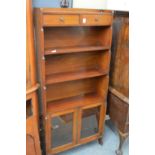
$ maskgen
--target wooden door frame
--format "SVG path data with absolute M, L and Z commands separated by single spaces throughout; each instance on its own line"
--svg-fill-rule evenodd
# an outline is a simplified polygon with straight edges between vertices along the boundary
M 56 112 L 52 114 L 48 114 L 46 118 L 46 135 L 45 133 L 46 137 L 46 152 L 50 154 L 53 154 L 67 150 L 75 146 L 77 141 L 76 132 L 77 134 L 77 109 L 75 108 L 76 109 L 72 109 L 59 112 Z M 61 146 L 55 147 L 57 148 L 52 148 L 51 146 L 52 142 L 51 137 L 51 122 L 52 118 L 56 117 L 57 116 L 65 115 L 66 114 L 71 114 L 69 113 L 73 113 L 73 128 L 72 132 L 73 130 L 72 137 L 73 135 L 72 143 L 66 144 Z
M 104 120 L 105 116 L 106 108 L 104 104 L 102 103 L 99 103 L 95 104 L 82 107 L 79 109 L 78 118 L 78 140 L 77 138 L 78 144 L 81 144 L 79 145 L 95 140 L 101 137 L 102 137 L 103 129 Z M 84 138 L 81 139 L 81 135 L 82 121 L 82 111 L 88 109 L 94 108 L 96 107 L 100 107 L 99 122 L 99 126 L 98 126 L 99 128 L 98 133 L 94 135 Z

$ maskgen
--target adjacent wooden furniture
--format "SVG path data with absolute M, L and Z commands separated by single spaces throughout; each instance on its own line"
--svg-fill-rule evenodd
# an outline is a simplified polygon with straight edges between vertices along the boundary
M 123 142 L 128 135 L 129 125 L 129 73 L 129 14 L 130 13 L 126 12 L 115 11 L 114 18 L 113 27 L 113 31 L 112 52 L 111 68 L 110 75 L 110 85 L 108 97 L 108 109 L 110 117 L 112 121 L 116 126 L 118 130 L 120 138 L 120 142 L 119 149 L 115 152 L 119 155 L 123 154 L 121 149 L 123 144 Z
M 39 8 L 35 10 L 35 18 L 36 40 L 38 59 L 38 68 L 39 78 L 41 85 L 41 92 L 42 102 L 46 144 L 46 154 L 55 154 L 94 140 L 99 139 L 99 142 L 102 143 L 103 127 L 105 118 L 106 106 L 106 99 L 108 87 L 109 75 L 109 67 L 111 52 L 110 52 L 112 36 L 112 25 L 113 15 L 111 11 L 76 9 L 61 9 Z
M 38 125 L 38 105 L 37 96 L 36 92 L 39 87 L 39 84 L 36 83 L 35 61 L 34 44 L 33 28 L 32 17 L 32 7 L 31 0 L 27 0 L 26 2 L 27 6 L 26 13 L 26 54 L 26 155 L 41 155 L 40 142 L 39 138 Z

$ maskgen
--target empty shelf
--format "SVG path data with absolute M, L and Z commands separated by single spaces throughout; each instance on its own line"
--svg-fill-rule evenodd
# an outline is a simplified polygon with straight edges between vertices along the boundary
M 60 82 L 71 81 L 75 80 L 88 78 L 101 76 L 104 75 L 105 75 L 109 72 L 108 71 L 104 71 L 96 69 L 90 69 L 90 70 L 75 72 L 60 73 L 48 75 L 46 77 L 46 82 L 47 86 L 49 84 L 59 83 Z
M 94 51 L 103 50 L 107 50 L 111 48 L 107 46 L 95 45 L 97 46 L 77 46 L 69 47 L 57 48 L 45 49 L 45 55 L 58 54 L 70 53 L 81 52 Z
M 103 104 L 104 100 L 104 98 L 95 93 L 88 93 L 90 94 L 81 95 L 73 97 L 63 99 L 52 101 L 47 103 L 47 111 L 48 113 L 55 112 L 60 110 L 64 110 L 70 108 L 70 109 L 82 106 L 86 106 L 92 104 Z

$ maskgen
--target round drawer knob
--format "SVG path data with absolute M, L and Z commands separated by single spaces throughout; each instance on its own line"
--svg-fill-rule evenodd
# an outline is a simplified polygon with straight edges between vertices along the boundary
M 97 22 L 100 20 L 96 17 L 95 20 Z
M 60 20 L 62 22 L 64 22 L 64 17 L 60 17 L 59 21 Z

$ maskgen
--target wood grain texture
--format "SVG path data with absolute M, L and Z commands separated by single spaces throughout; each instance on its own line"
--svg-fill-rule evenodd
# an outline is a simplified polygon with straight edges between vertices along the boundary
M 96 26 L 102 25 L 103 26 L 111 25 L 112 23 L 113 16 L 111 11 L 100 10 L 96 10 L 90 9 L 91 10 L 77 9 L 55 9 L 43 8 L 39 8 L 40 12 L 42 12 L 43 16 L 43 25 L 47 27 L 52 26 L 81 26 L 79 25 L 85 26 L 89 25 Z M 86 19 L 84 23 L 83 21 L 84 17 Z
M 128 133 L 129 129 L 129 104 L 128 104 L 122 100 L 118 97 L 113 94 L 114 93 L 109 92 L 108 96 L 108 100 L 109 108 L 108 106 L 110 117 L 111 119 L 119 130 L 120 131 L 123 133 Z
M 28 90 L 29 89 L 35 85 L 36 85 L 36 72 L 35 68 L 36 69 L 35 61 L 34 44 L 34 38 L 33 23 L 32 10 L 31 3 L 32 5 L 31 0 L 28 0 L 26 1 L 27 7 L 26 13 L 27 11 L 26 16 L 26 90 Z
M 110 75 L 110 86 L 108 98 L 108 109 L 111 119 L 115 124 L 119 131 L 123 133 L 128 133 L 129 125 L 129 13 L 121 12 L 115 12 L 115 14 L 113 26 L 113 33 L 112 54 L 111 68 Z
M 48 75 L 46 79 L 46 83 L 47 85 L 57 83 L 71 81 L 83 79 L 85 79 L 89 78 L 102 76 L 107 74 L 108 71 L 104 71 L 97 69 L 88 69 L 90 70 L 78 71 L 74 72 L 60 73 L 49 75 Z
M 92 92 L 95 92 L 97 89 L 98 80 L 97 78 L 93 78 L 91 79 L 84 79 L 75 81 L 71 81 L 60 83 L 55 84 L 47 86 L 47 92 L 46 90 L 47 94 L 46 92 L 47 98 L 47 102 L 54 100 L 65 98 L 76 96 Z
M 37 125 L 37 121 L 36 117 L 31 117 L 27 119 L 26 122 L 26 155 L 41 155 L 40 142 L 39 138 Z
M 90 46 L 92 45 L 84 46 L 79 45 L 81 46 L 74 46 L 62 47 L 58 47 L 54 48 L 53 46 L 53 48 L 45 49 L 45 55 L 54 55 L 61 54 L 70 53 L 85 52 L 91 51 L 93 52 L 98 51 L 102 51 L 110 49 L 110 47 L 106 46 L 98 45 Z
M 121 100 L 127 104 L 129 104 L 129 100 L 128 97 L 127 97 L 120 92 L 115 89 L 111 87 L 109 87 L 109 92 L 110 92 L 114 95 L 116 96 Z
M 46 110 L 46 106 L 44 102 L 46 100 L 46 96 L 44 92 L 45 90 L 44 91 L 45 81 L 45 76 L 43 76 L 45 73 L 45 67 L 44 50 L 44 30 L 42 26 L 42 13 L 38 10 L 40 9 L 35 9 L 34 14 L 34 21 L 35 31 L 36 47 L 37 55 L 36 53 L 37 57 L 37 74 L 38 80 L 40 84 L 39 94 L 40 98 L 41 112 L 41 113 L 45 118 Z
M 82 95 L 77 96 L 64 99 L 56 100 L 57 101 L 52 101 L 48 103 L 48 113 L 52 113 L 65 110 L 70 109 L 81 107 L 93 105 L 96 104 L 94 105 L 98 104 L 101 105 L 103 101 L 102 96 L 101 98 L 98 94 L 94 93 L 88 93 L 90 94 Z
M 104 51 L 102 52 L 89 52 L 81 53 L 69 54 L 50 56 L 46 57 L 46 84 L 50 84 L 60 82 L 72 80 L 82 79 L 91 77 L 100 76 L 108 74 L 109 71 L 110 55 L 109 51 Z
M 38 10 L 42 12 L 44 14 L 70 14 L 68 15 L 77 14 L 92 14 L 90 15 L 99 14 L 104 14 L 102 13 L 107 14 L 111 14 L 111 15 L 113 14 L 111 10 L 105 10 L 89 9 L 79 9 L 73 8 L 75 9 L 71 8 L 66 8 L 68 9 L 64 8 L 51 8 L 53 9 L 49 8 L 38 8 L 35 10 Z
M 49 55 L 46 59 L 46 75 L 56 74 L 59 73 L 76 72 L 85 71 L 91 69 L 96 69 L 100 68 L 101 70 L 103 69 L 99 66 L 99 62 L 100 58 L 104 53 L 94 52 L 89 52 L 85 53 L 79 53 L 71 54 L 57 55 L 49 57 Z M 105 69 L 104 67 L 103 71 Z M 106 61 L 105 59 L 104 61 Z
M 104 15 L 105 14 L 101 15 L 91 15 L 85 14 L 87 15 L 80 15 L 80 24 L 85 25 L 85 26 L 88 25 L 93 25 L 97 26 L 102 25 L 111 25 L 112 23 L 112 19 L 113 19 L 112 15 L 108 14 Z
M 98 46 L 111 47 L 112 31 L 111 27 L 104 27 L 106 28 L 100 27 L 92 27 L 88 26 L 90 27 L 49 27 L 44 29 L 45 37 L 45 51 L 50 49 L 52 50 L 56 50 L 61 48 L 74 47 L 95 46 Z M 66 50 L 67 52 L 67 49 Z
M 39 126 L 38 120 L 39 116 L 38 109 L 38 103 L 37 94 L 34 90 L 33 92 L 27 94 L 26 97 L 26 101 L 31 101 L 30 104 L 26 105 L 26 112 L 27 112 L 31 111 L 31 115 L 30 116 L 28 112 L 26 118 L 26 155 L 32 155 L 33 152 L 34 154 L 35 155 L 41 155 L 41 151 L 39 135 L 39 130 L 38 126 Z
M 102 137 L 106 108 L 105 104 L 107 95 L 109 79 L 109 67 L 111 55 L 110 51 L 112 38 L 112 27 L 111 27 L 113 16 L 111 11 L 87 9 L 61 9 L 39 8 L 35 10 L 35 17 L 36 41 L 38 56 L 38 67 L 39 77 L 41 84 L 41 91 L 43 111 L 45 133 L 46 139 L 46 154 L 55 154 L 80 145 L 84 144 Z M 57 115 L 63 115 L 64 111 L 74 110 L 74 114 L 73 130 L 75 131 L 73 135 L 73 143 L 60 146 L 56 148 L 51 148 L 51 144 L 52 142 L 50 138 L 52 134 L 51 127 L 51 118 Z M 85 138 L 82 141 L 78 140 L 78 134 L 81 130 L 79 121 L 81 119 L 80 111 L 84 108 L 91 109 L 84 115 L 87 116 L 93 114 L 93 110 L 90 108 L 95 106 L 100 106 L 101 109 L 97 117 L 99 126 L 99 131 L 96 135 Z M 86 23 L 83 23 L 83 18 L 86 18 Z
M 36 91 L 38 90 L 39 86 L 39 84 L 37 84 L 36 79 L 35 53 L 34 48 L 34 33 L 32 11 L 32 1 L 30 0 L 26 0 L 26 155 L 41 155 L 41 150 L 40 145 L 38 123 L 39 114 L 38 109 L 38 103 Z
M 44 15 L 43 18 L 43 22 L 45 26 L 63 26 L 68 25 L 66 26 L 74 25 L 78 25 L 79 23 L 79 16 L 77 15 Z
M 110 73 L 111 75 L 110 85 L 115 88 L 128 97 L 129 95 L 129 21 L 128 16 L 124 17 L 119 16 L 115 16 L 115 18 L 113 26 L 113 32 L 114 30 L 113 37 L 112 52 L 111 71 Z

